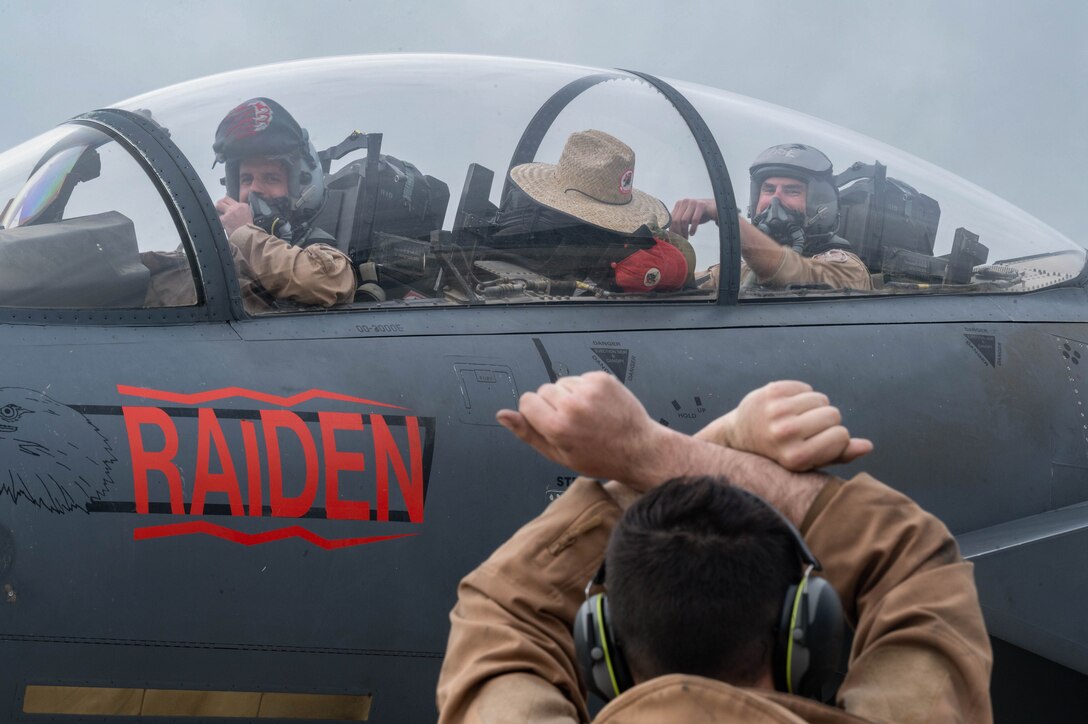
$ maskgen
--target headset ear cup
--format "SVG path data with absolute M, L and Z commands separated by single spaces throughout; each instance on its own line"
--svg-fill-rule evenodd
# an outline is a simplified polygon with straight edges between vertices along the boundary
M 772 670 L 775 688 L 779 691 L 791 693 L 795 693 L 792 672 L 800 668 L 798 662 L 794 660 L 795 652 L 793 648 L 794 640 L 794 626 L 792 625 L 794 617 L 794 606 L 797 601 L 798 585 L 790 585 L 787 590 L 784 599 L 777 632 L 772 660 Z
M 844 647 L 845 621 L 841 602 L 833 586 L 826 579 L 810 576 L 805 594 L 807 617 L 804 635 L 807 651 L 807 670 L 798 677 L 795 692 L 803 696 L 827 703 L 833 703 L 846 672 L 847 662 L 843 656 L 844 651 L 848 653 L 848 649 Z
M 575 656 L 582 681 L 588 691 L 604 698 L 604 693 L 598 689 L 595 677 L 595 669 L 597 665 L 596 651 L 600 649 L 600 644 L 596 641 L 598 624 L 596 620 L 594 597 L 591 597 L 582 603 L 577 612 L 574 620 L 573 635 L 575 647 Z
M 583 680 L 588 690 L 606 701 L 610 701 L 634 684 L 628 669 L 621 647 L 612 632 L 607 600 L 603 594 L 595 594 L 582 603 L 576 615 L 573 632 L 576 658 Z
M 634 680 L 629 668 L 623 646 L 621 642 L 614 632 L 608 598 L 602 594 L 602 605 L 605 616 L 604 621 L 604 629 L 615 683 L 618 693 L 622 693 L 634 686 Z
M 846 666 L 843 660 L 845 623 L 841 603 L 833 587 L 824 578 L 806 576 L 799 584 L 789 587 L 783 605 L 773 662 L 774 677 L 776 689 L 827 703 L 833 702 L 846 670 Z

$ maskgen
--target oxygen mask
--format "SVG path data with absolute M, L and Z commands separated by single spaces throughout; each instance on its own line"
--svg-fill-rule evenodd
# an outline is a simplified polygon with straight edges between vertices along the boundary
M 794 251 L 801 253 L 805 243 L 803 227 L 804 215 L 783 206 L 778 198 L 774 196 L 766 209 L 752 219 L 752 223 L 765 234 L 781 245 L 792 247 Z
M 253 216 L 253 223 L 270 234 L 291 243 L 294 235 L 292 227 L 288 220 L 292 210 L 292 205 L 289 198 L 285 197 L 270 199 L 264 197 L 258 193 L 250 192 L 248 200 Z

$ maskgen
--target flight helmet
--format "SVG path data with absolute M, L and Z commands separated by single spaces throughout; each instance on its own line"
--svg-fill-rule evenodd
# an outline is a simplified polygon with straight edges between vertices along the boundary
M 839 222 L 838 190 L 835 185 L 832 164 L 828 157 L 816 148 L 798 143 L 774 145 L 758 155 L 750 167 L 751 188 L 750 193 L 749 218 L 754 216 L 761 186 L 766 179 L 778 176 L 797 179 L 807 183 L 807 200 L 805 217 L 801 225 L 806 238 L 811 241 L 829 237 L 837 230 Z
M 218 126 L 213 145 L 216 163 L 224 162 L 226 173 L 223 181 L 228 196 L 238 200 L 240 188 L 240 165 L 243 160 L 258 157 L 282 161 L 287 169 L 288 181 L 288 196 L 286 208 L 282 210 L 297 236 L 322 209 L 327 196 L 323 172 L 316 149 L 310 140 L 308 132 L 278 103 L 268 98 L 259 97 L 245 101 L 230 111 Z

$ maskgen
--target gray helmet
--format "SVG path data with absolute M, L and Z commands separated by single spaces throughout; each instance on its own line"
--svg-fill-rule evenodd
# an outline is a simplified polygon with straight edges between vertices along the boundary
M 310 142 L 308 134 L 282 106 L 271 99 L 259 97 L 247 100 L 230 111 L 217 128 L 213 148 L 217 161 L 226 165 L 226 174 L 223 180 L 228 196 L 238 200 L 240 187 L 239 170 L 242 160 L 258 157 L 282 161 L 287 169 L 289 206 L 288 221 L 297 228 L 302 228 L 317 215 L 325 203 L 326 193 L 322 168 L 314 145 Z
M 753 217 L 761 186 L 766 179 L 777 176 L 801 180 L 807 184 L 807 203 L 803 229 L 808 240 L 828 237 L 837 230 L 839 221 L 838 189 L 835 185 L 832 164 L 828 157 L 817 149 L 803 144 L 793 143 L 773 146 L 760 153 L 750 167 L 751 188 L 750 193 L 749 218 Z

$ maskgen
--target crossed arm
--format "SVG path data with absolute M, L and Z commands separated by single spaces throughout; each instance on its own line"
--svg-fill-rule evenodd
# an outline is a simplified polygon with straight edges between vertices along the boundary
M 779 509 L 798 526 L 827 478 L 820 474 L 791 475 L 835 462 L 848 462 L 872 450 L 871 441 L 850 437 L 838 410 L 830 405 L 826 396 L 800 381 L 773 382 L 748 394 L 735 409 L 691 437 L 654 422 L 634 395 L 608 373 L 596 372 L 576 377 L 567 377 L 522 396 L 518 411 L 501 410 L 496 419 L 547 458 L 590 477 L 617 481 L 638 494 L 675 477 L 706 474 L 725 475 L 732 483 L 756 493 Z

